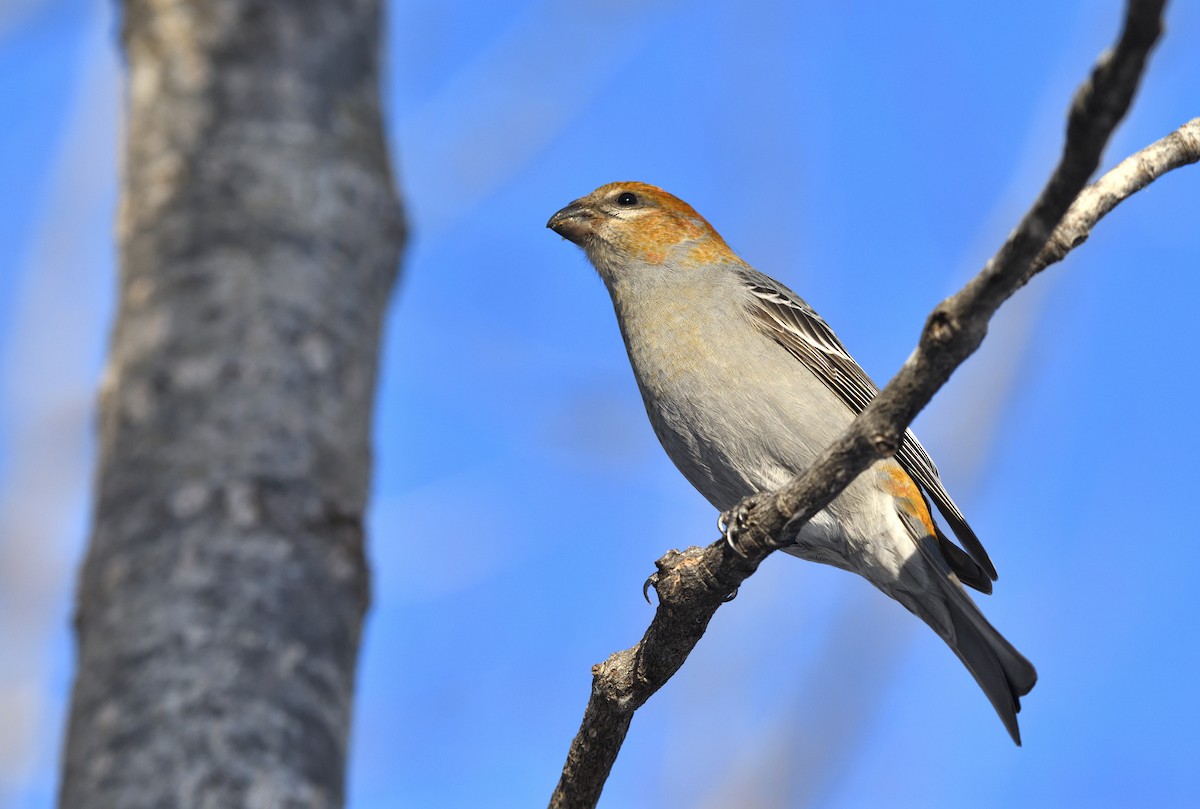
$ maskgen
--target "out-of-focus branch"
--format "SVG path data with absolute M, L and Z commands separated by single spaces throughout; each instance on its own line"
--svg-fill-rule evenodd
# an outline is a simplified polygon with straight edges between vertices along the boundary
M 831 501 L 868 466 L 898 450 L 903 432 L 956 368 L 980 345 L 994 311 L 1023 284 L 1099 163 L 1105 145 L 1131 103 L 1150 52 L 1161 31 L 1164 0 L 1130 0 L 1118 44 L 1103 55 L 1072 101 L 1063 155 L 1043 191 L 1000 250 L 960 292 L 939 304 L 929 316 L 917 349 L 895 377 L 838 441 L 828 448 L 805 473 L 780 490 L 751 496 L 722 517 L 737 548 L 723 538 L 707 547 L 670 552 L 658 561 L 653 581 L 660 604 L 643 640 L 593 668 L 593 688 L 580 731 L 573 741 L 560 780 L 550 802 L 552 809 L 595 806 L 635 712 L 680 668 L 716 611 L 772 551 L 787 545 L 797 530 Z M 1093 204 L 1107 209 L 1091 216 L 1079 208 L 1065 225 L 1085 230 L 1120 200 L 1098 193 Z M 1083 240 L 1074 232 L 1052 241 L 1063 254 L 1046 261 L 1047 266 Z M 1179 137 L 1175 148 L 1182 149 L 1195 138 Z M 1106 186 L 1107 176 L 1095 185 Z

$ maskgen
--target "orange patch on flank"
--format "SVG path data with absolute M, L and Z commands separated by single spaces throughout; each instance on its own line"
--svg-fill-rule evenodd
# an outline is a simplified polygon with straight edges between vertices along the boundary
M 931 536 L 936 536 L 936 529 L 927 505 L 917 485 L 898 463 L 888 461 L 879 471 L 879 476 L 886 491 L 896 498 L 898 507 L 921 522 Z

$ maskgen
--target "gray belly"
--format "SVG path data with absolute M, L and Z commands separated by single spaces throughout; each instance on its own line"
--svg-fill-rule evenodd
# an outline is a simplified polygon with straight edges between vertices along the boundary
M 639 379 L 650 422 L 668 455 L 689 482 L 720 510 L 726 510 L 751 493 L 778 488 L 801 472 L 849 425 L 853 415 L 835 394 L 781 348 L 776 356 L 759 357 L 755 368 L 702 368 L 669 379 Z

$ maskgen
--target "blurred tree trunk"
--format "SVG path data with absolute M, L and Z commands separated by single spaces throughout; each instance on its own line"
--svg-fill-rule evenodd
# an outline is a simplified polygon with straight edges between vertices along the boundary
M 320 807 L 341 805 L 357 652 L 368 593 L 362 522 L 370 471 L 369 433 L 380 328 L 405 233 L 382 132 L 378 76 L 379 0 L 126 0 L 122 33 L 129 71 L 124 184 L 118 225 L 121 263 L 120 306 L 101 398 L 101 442 L 93 532 L 77 595 L 78 665 L 65 752 L 61 802 L 64 807 Z

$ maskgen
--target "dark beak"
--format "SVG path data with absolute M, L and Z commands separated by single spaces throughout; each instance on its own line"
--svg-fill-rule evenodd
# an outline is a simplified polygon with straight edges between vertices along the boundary
M 594 214 L 584 205 L 577 201 L 565 207 L 553 215 L 547 223 L 547 227 L 570 241 L 582 246 L 585 239 L 593 234 Z

